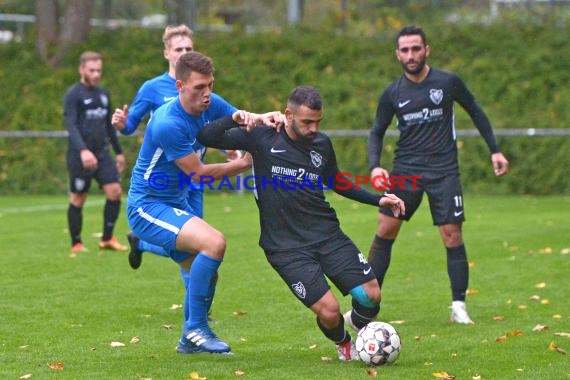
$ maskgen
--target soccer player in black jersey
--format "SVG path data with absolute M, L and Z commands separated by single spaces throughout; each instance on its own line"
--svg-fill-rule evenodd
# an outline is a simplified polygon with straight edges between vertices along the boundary
M 121 203 L 121 188 L 119 180 L 119 172 L 125 168 L 125 159 L 114 128 L 111 124 L 111 105 L 109 92 L 98 85 L 102 75 L 103 62 L 102 56 L 97 52 L 87 51 L 81 54 L 79 66 L 80 81 L 69 87 L 64 96 L 64 122 L 69 135 L 68 142 L 67 161 L 70 183 L 70 202 L 67 213 L 69 230 L 71 237 L 71 254 L 88 251 L 81 241 L 82 219 L 82 209 L 88 194 L 92 178 L 96 180 L 102 188 L 106 197 L 104 212 L 103 234 L 99 244 L 99 248 L 122 251 L 127 250 L 127 246 L 120 244 L 113 234 L 114 226 L 119 214 Z M 116 162 L 112 159 L 108 150 L 109 141 L 114 149 Z
M 457 102 L 466 110 L 488 146 L 495 175 L 502 176 L 508 172 L 508 162 L 498 147 L 488 118 L 462 80 L 455 74 L 432 68 L 425 63 L 431 51 L 422 28 L 412 26 L 403 28 L 396 37 L 396 55 L 404 70 L 404 74 L 385 89 L 380 98 L 375 119 L 368 139 L 368 160 L 372 178 L 380 178 L 375 184 L 380 187 L 390 186 L 391 191 L 406 202 L 406 215 L 395 216 L 388 208 L 380 208 L 378 229 L 370 250 L 368 259 L 381 287 L 390 263 L 392 246 L 404 220 L 409 220 L 420 205 L 424 192 L 428 195 L 433 222 L 437 226 L 447 251 L 447 266 L 452 292 L 452 304 L 451 321 L 464 324 L 473 323 L 466 310 L 465 302 L 468 285 L 468 262 L 461 231 L 462 223 L 465 219 L 462 189 L 459 176 L 453 104 Z M 408 176 L 422 176 L 417 182 L 409 181 L 389 184 L 389 172 L 379 166 L 384 134 L 395 115 L 400 133 L 391 175 L 400 178 Z
M 264 250 L 268 261 L 300 301 L 317 315 L 317 324 L 326 337 L 336 343 L 340 361 L 357 359 L 350 333 L 346 331 L 338 300 L 334 296 L 325 277 L 329 278 L 344 295 L 351 294 L 353 310 L 347 314 L 347 323 L 356 330 L 362 327 L 375 318 L 380 308 L 380 293 L 377 280 L 365 258 L 354 244 L 341 230 L 335 211 L 325 199 L 323 189 L 330 188 L 341 195 L 366 204 L 388 207 L 396 216 L 405 212 L 404 203 L 393 194 L 382 196 L 373 194 L 345 182 L 337 166 L 336 158 L 331 141 L 325 134 L 318 132 L 323 117 L 322 100 L 319 92 L 315 89 L 301 86 L 294 89 L 289 96 L 285 113 L 286 122 L 284 129 L 279 130 L 266 126 L 258 126 L 250 131 L 240 127 L 237 112 L 231 117 L 219 119 L 208 125 L 198 134 L 199 141 L 208 146 L 223 149 L 242 149 L 250 152 L 253 158 L 254 194 L 259 210 L 261 228 L 260 245 Z

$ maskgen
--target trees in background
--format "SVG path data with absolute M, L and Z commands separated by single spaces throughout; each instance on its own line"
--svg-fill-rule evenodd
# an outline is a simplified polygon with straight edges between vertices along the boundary
M 90 22 L 93 6 L 93 1 L 89 0 L 69 0 L 65 2 L 65 7 L 61 9 L 58 0 L 35 0 L 34 7 L 34 11 L 36 19 L 36 28 L 37 32 L 36 45 L 39 54 L 42 60 L 52 67 L 57 67 L 63 58 L 69 47 L 75 44 L 87 41 L 90 30 Z M 65 22 L 60 23 L 61 16 Z

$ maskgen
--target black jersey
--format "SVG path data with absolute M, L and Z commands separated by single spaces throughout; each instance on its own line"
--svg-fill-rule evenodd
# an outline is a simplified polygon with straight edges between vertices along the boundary
M 325 199 L 323 190 L 329 188 L 342 195 L 360 202 L 377 206 L 381 196 L 372 194 L 362 189 L 342 189 L 339 185 L 339 172 L 333 147 L 329 137 L 320 132 L 310 144 L 305 144 L 292 140 L 283 129 L 278 134 L 275 129 L 265 126 L 258 126 L 249 133 L 239 127 L 228 117 L 217 120 L 204 128 L 198 135 L 198 140 L 205 145 L 222 149 L 242 149 L 251 153 L 253 158 L 253 173 L 256 183 L 254 193 L 260 216 L 261 231 L 260 246 L 267 251 L 289 250 L 301 247 L 309 247 L 327 240 L 341 232 L 336 212 Z
M 470 116 L 492 153 L 500 152 L 488 118 L 462 80 L 455 74 L 436 69 L 430 68 L 428 75 L 420 84 L 409 80 L 403 75 L 385 89 L 380 98 L 374 123 L 368 139 L 368 160 L 370 169 L 379 166 L 383 137 L 395 114 L 397 118 L 397 127 L 400 133 L 394 160 L 394 171 L 419 171 L 446 172 L 458 169 L 456 138 L 453 103 L 458 102 Z
M 97 156 L 106 149 L 110 141 L 116 154 L 120 154 L 121 150 L 115 130 L 111 123 L 111 108 L 109 92 L 105 89 L 100 87 L 89 87 L 78 81 L 66 91 L 64 98 L 64 120 L 65 126 L 69 134 L 69 142 L 68 151 L 72 154 L 78 154 L 81 149 L 88 149 Z

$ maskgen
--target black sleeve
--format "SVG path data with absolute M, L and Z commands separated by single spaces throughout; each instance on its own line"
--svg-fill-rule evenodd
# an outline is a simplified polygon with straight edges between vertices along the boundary
M 106 93 L 108 99 L 107 110 L 106 131 L 109 138 L 111 144 L 116 155 L 122 154 L 122 149 L 120 144 L 118 140 L 117 132 L 113 126 L 111 122 L 112 110 L 110 97 L 109 93 Z
M 355 184 L 348 178 L 349 173 L 344 173 L 339 171 L 336 160 L 336 156 L 331 143 L 331 149 L 330 160 L 327 164 L 326 174 L 323 181 L 325 182 L 327 188 L 332 188 L 334 192 L 346 198 L 354 200 L 358 202 L 375 206 L 379 206 L 379 202 L 382 195 L 374 194 L 360 187 L 357 188 Z
M 249 133 L 233 120 L 231 116 L 227 116 L 215 120 L 207 125 L 198 133 L 197 138 L 203 145 L 219 149 L 245 150 L 251 152 L 253 151 L 253 140 L 251 138 Z
M 80 109 L 78 104 L 76 91 L 74 91 L 75 87 L 73 87 L 68 90 L 64 96 L 64 123 L 69 135 L 69 142 L 71 147 L 75 150 L 80 151 L 87 148 L 79 130 L 79 125 L 78 127 Z
M 455 95 L 455 99 L 469 115 L 492 153 L 497 153 L 501 151 L 497 143 L 489 120 L 487 116 L 465 84 L 458 76 L 454 76 L 453 88 Z
M 380 163 L 383 140 L 385 133 L 391 122 L 394 115 L 394 111 L 388 90 L 385 90 L 380 98 L 379 103 L 377 107 L 375 119 L 368 138 L 368 165 L 369 171 L 377 167 L 379 167 Z

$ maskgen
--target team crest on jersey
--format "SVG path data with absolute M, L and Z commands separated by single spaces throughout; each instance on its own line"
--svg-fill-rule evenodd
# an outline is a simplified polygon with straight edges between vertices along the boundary
M 108 97 L 104 94 L 100 94 L 100 98 L 101 102 L 105 108 L 106 106 L 107 108 L 108 102 Z
M 429 94 L 430 99 L 431 99 L 434 104 L 439 105 L 443 99 L 443 90 L 441 89 L 430 89 Z
M 291 285 L 293 290 L 297 294 L 299 298 L 304 299 L 306 296 L 306 290 L 302 282 L 299 281 L 298 283 L 294 284 Z
M 74 181 L 74 186 L 76 191 L 78 192 L 82 192 L 86 184 L 85 180 L 81 178 L 75 178 Z
M 311 162 L 312 162 L 315 167 L 320 167 L 322 163 L 322 155 L 317 152 L 314 151 L 310 151 Z

